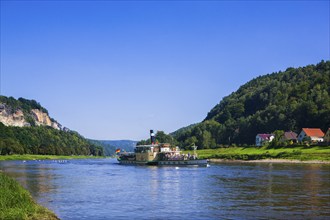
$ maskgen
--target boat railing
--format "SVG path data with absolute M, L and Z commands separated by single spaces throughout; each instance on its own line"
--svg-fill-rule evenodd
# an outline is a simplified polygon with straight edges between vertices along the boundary
M 198 160 L 197 155 L 193 154 L 194 155 L 186 154 L 171 154 L 168 153 L 164 154 L 162 159 L 165 160 L 170 161 L 187 160 Z

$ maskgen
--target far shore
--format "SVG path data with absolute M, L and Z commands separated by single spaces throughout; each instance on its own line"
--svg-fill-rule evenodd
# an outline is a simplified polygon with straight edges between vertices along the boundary
M 9 160 L 62 160 L 81 159 L 96 159 L 107 158 L 104 156 L 95 156 L 77 155 L 66 156 L 62 155 L 41 155 L 25 154 L 19 155 L 16 154 L 12 155 L 0 155 L 0 161 Z
M 219 159 L 209 159 L 209 162 L 214 163 L 225 163 L 229 162 L 248 163 L 292 163 L 297 164 L 301 163 L 306 164 L 330 164 L 330 161 L 311 160 L 305 160 L 307 161 L 284 159 L 276 159 L 268 158 L 270 159 L 252 160 L 237 160 Z
M 306 164 L 330 164 L 330 160 L 302 160 L 292 159 L 272 158 L 268 158 L 257 160 L 249 160 L 229 159 L 225 159 L 212 158 L 208 159 L 210 163 L 264 163 L 286 163 L 299 164 L 297 163 Z M 90 156 L 71 156 L 49 155 L 31 155 L 25 154 L 27 155 L 0 155 L 0 161 L 11 160 L 61 160 L 82 159 L 97 159 L 108 158 L 110 157 Z

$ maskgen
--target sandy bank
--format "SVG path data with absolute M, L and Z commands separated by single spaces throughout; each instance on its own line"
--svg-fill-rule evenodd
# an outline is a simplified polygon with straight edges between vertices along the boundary
M 210 162 L 213 163 L 233 162 L 248 163 L 296 163 L 313 164 L 330 164 L 330 161 L 308 160 L 310 161 L 291 160 L 289 159 L 271 159 L 253 160 L 235 160 L 217 159 L 209 159 Z

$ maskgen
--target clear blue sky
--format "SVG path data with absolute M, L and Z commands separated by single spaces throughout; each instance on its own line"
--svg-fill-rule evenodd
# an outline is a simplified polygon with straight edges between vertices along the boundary
M 87 138 L 102 139 L 129 139 L 138 140 L 148 138 L 149 129 L 162 130 L 168 133 L 190 124 L 202 121 L 210 110 L 224 97 L 237 90 L 239 86 L 260 75 L 284 70 L 288 67 L 297 67 L 329 60 L 329 1 L 160 1 L 1 1 L 1 76 L 0 89 L 1 95 L 27 98 L 36 100 L 49 110 L 51 116 L 67 127 L 77 131 Z

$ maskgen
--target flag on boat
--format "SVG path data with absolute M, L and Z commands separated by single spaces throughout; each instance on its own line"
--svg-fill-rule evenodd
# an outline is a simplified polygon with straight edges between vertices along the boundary
M 117 148 L 115 152 L 118 153 L 121 151 L 119 147 L 118 150 Z

